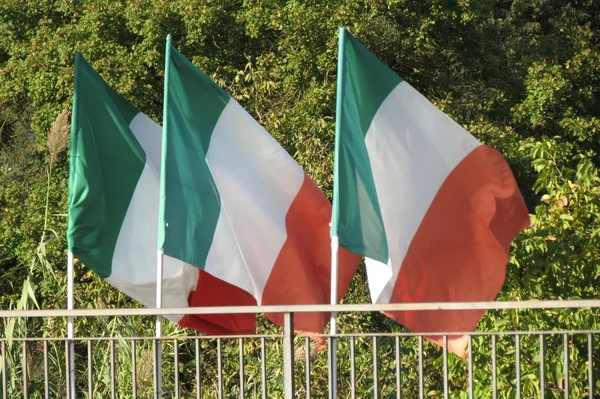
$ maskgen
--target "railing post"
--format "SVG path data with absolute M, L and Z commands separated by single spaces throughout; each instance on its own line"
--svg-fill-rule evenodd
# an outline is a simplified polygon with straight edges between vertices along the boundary
M 65 355 L 66 377 L 66 398 L 69 399 L 74 399 L 74 396 L 72 390 L 70 389 L 71 385 L 71 354 L 70 349 L 71 345 L 71 341 L 65 341 Z
M 295 394 L 294 379 L 294 337 L 293 314 L 288 312 L 284 313 L 284 330 L 283 347 L 284 385 L 284 399 L 293 399 Z

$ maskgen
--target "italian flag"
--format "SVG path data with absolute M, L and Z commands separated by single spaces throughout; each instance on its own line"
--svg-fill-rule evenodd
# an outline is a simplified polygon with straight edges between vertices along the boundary
M 108 86 L 78 52 L 75 57 L 75 84 L 72 117 L 68 211 L 68 247 L 73 255 L 119 290 L 148 307 L 155 307 L 159 197 L 161 158 L 161 127 L 135 108 Z M 174 258 L 164 257 L 163 307 L 183 307 L 199 305 L 253 303 L 253 297 L 236 287 L 202 272 L 198 268 Z M 228 334 L 254 331 L 255 319 L 254 315 L 224 316 L 172 316 L 167 317 L 182 326 L 194 328 L 207 333 Z M 217 296 L 224 291 L 228 296 Z
M 371 297 L 374 303 L 468 302 L 494 300 L 503 284 L 510 245 L 515 236 L 529 225 L 529 215 L 510 168 L 500 153 L 481 143 L 431 103 L 372 54 L 352 35 L 341 27 L 339 42 L 338 92 L 332 235 L 339 236 L 340 246 L 365 257 Z M 485 311 L 415 311 L 386 313 L 391 317 L 415 332 L 473 332 Z M 464 358 L 467 336 L 449 336 L 449 350 Z M 443 337 L 430 337 L 440 345 Z
M 223 298 L 236 298 L 236 293 L 243 292 L 247 297 L 238 297 L 241 305 L 244 299 L 262 305 L 303 304 L 327 304 L 330 299 L 330 257 L 329 223 L 331 219 L 331 204 L 317 186 L 275 139 L 220 87 L 190 62 L 171 45 L 169 36 L 166 50 L 165 97 L 163 127 L 163 148 L 159 232 L 159 249 L 164 249 L 165 258 L 192 265 L 203 275 L 210 275 L 230 288 L 217 291 L 208 289 L 200 294 L 200 299 L 219 301 Z M 358 265 L 358 256 L 344 251 L 341 255 L 338 289 L 340 300 L 346 291 Z M 329 318 L 328 314 L 296 314 L 294 323 L 297 331 L 322 333 Z M 268 318 L 279 324 L 283 323 L 283 315 L 267 314 Z

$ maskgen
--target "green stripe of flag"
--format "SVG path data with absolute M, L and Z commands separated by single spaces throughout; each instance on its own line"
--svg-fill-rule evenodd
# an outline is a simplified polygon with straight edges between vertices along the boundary
M 204 268 L 218 220 L 221 205 L 218 191 L 205 159 L 213 130 L 222 112 L 230 98 L 228 94 L 197 68 L 173 47 L 169 36 L 167 40 L 163 126 L 163 150 L 161 184 L 161 198 L 159 218 L 159 249 L 163 247 L 165 254 L 200 268 Z
M 335 165 L 334 176 L 334 191 L 332 225 L 332 236 L 338 236 L 341 246 L 355 253 L 387 263 L 388 259 L 388 251 L 382 217 L 365 142 L 365 136 L 380 105 L 402 79 L 372 54 L 344 28 L 339 29 L 339 39 Z M 353 65 L 349 70 L 348 65 Z
M 129 127 L 130 122 L 139 111 L 110 88 L 80 54 L 75 54 L 75 84 L 73 104 L 71 132 L 67 239 L 69 249 L 87 266 L 103 277 L 110 276 L 111 270 L 112 258 L 122 224 L 135 188 L 145 164 L 145 154 Z

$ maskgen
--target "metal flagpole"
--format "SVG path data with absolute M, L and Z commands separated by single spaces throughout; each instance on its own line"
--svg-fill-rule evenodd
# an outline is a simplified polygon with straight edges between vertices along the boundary
M 165 181 L 164 176 L 166 168 L 166 139 L 168 92 L 168 82 L 170 58 L 171 36 L 170 34 L 166 37 L 165 56 L 164 91 L 163 112 L 162 142 L 161 165 L 160 190 L 161 199 L 159 205 L 159 237 L 160 231 L 166 227 L 160 225 L 164 216 L 164 205 Z M 154 375 L 155 373 L 155 398 L 162 398 L 162 343 L 161 339 L 162 333 L 162 316 L 157 314 L 156 323 L 155 360 Z M 163 261 L 164 259 L 164 240 L 161 244 L 159 239 L 157 255 L 157 264 L 156 275 L 157 279 L 156 292 L 156 308 L 162 308 Z
M 72 340 L 74 337 L 74 318 L 70 315 L 67 320 L 67 338 L 70 339 L 68 343 L 68 398 L 75 399 L 75 378 L 74 355 L 74 341 Z M 74 258 L 70 249 L 67 253 L 68 262 L 67 267 L 67 310 L 74 310 Z
M 162 343 L 160 339 L 162 335 L 162 315 L 156 315 L 156 330 L 155 351 L 155 363 L 154 367 L 155 381 L 155 398 L 162 398 Z M 162 293 L 163 271 L 163 265 L 164 249 L 157 250 L 157 269 L 156 308 L 158 309 L 162 308 Z
M 329 359 L 331 367 L 330 386 L 330 399 L 337 399 L 337 340 L 335 336 L 337 333 L 337 312 L 333 311 L 331 312 L 330 327 L 330 335 L 332 335 L 331 342 L 330 359 Z M 330 301 L 332 305 L 337 305 L 338 289 L 338 260 L 339 240 L 337 236 L 333 236 L 331 239 L 331 286 L 330 290 L 331 294 L 331 299 Z
M 338 176 L 340 145 L 340 138 L 341 116 L 344 76 L 344 43 L 345 39 L 344 28 L 339 28 L 338 49 L 338 65 L 336 107 L 336 126 L 335 149 L 334 165 L 333 198 L 332 217 L 330 226 L 331 230 L 331 286 L 330 290 L 331 294 L 331 305 L 336 305 L 338 300 L 338 271 L 339 237 L 337 231 L 337 226 L 340 198 L 339 182 Z M 337 312 L 332 310 L 330 324 L 331 346 L 329 362 L 331 367 L 330 380 L 330 399 L 337 399 L 337 339 L 335 336 L 337 333 Z

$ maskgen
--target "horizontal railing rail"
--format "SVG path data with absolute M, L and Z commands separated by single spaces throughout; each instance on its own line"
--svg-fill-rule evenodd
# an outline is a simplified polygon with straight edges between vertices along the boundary
M 40 317 L 87 317 L 110 316 L 141 316 L 180 315 L 191 314 L 195 315 L 208 314 L 293 313 L 318 312 L 336 312 L 340 313 L 353 312 L 416 311 L 447 310 L 508 310 L 600 308 L 600 299 L 589 299 L 585 300 L 506 301 L 468 302 L 414 303 L 380 304 L 298 305 L 237 306 L 207 307 L 165 308 L 121 308 L 87 309 L 6 310 L 0 310 L 0 318 L 17 317 L 29 318 Z
M 324 334 L 303 334 L 295 333 L 295 336 L 305 336 L 314 340 L 334 338 L 378 338 L 394 336 L 402 338 L 419 337 L 417 336 L 438 337 L 469 336 L 473 337 L 510 336 L 542 335 L 573 334 L 600 334 L 600 329 L 559 329 L 555 330 L 500 331 L 484 332 L 443 332 L 421 333 L 410 332 L 376 333 L 350 333 Z M 0 336 L 0 342 L 32 342 L 41 340 L 51 342 L 61 342 L 77 340 L 96 341 L 115 340 L 117 341 L 125 338 L 129 340 L 172 340 L 173 338 L 168 336 L 160 337 L 150 336 L 131 336 L 121 337 L 80 335 L 73 338 L 61 337 L 15 337 L 7 338 Z M 219 339 L 226 340 L 234 338 L 237 339 L 280 339 L 284 337 L 283 333 L 277 334 L 216 335 L 185 335 L 177 336 L 177 339 L 186 340 L 200 339 L 201 340 L 210 340 Z
M 323 398 L 335 391 L 338 398 L 394 398 L 398 399 L 451 398 L 600 398 L 600 331 L 585 323 L 574 329 L 564 328 L 576 325 L 573 319 L 566 323 L 571 312 L 546 312 L 552 309 L 583 310 L 588 318 L 600 317 L 600 300 L 584 300 L 397 304 L 248 306 L 240 307 L 91 309 L 0 310 L 0 326 L 7 326 L 9 321 L 42 318 L 32 325 L 44 325 L 47 319 L 74 318 L 80 322 L 82 318 L 110 318 L 116 327 L 108 330 L 105 336 L 47 337 L 20 336 L 8 337 L 0 330 L 0 399 L 17 398 L 170 398 L 174 399 L 203 398 Z M 308 312 L 360 313 L 411 310 L 473 310 L 538 310 L 550 317 L 561 313 L 563 322 L 555 321 L 556 329 L 539 330 L 533 325 L 524 326 L 526 330 L 514 330 L 518 323 L 511 323 L 512 330 L 495 331 L 416 333 L 405 331 L 353 332 L 350 323 L 344 323 L 342 333 L 301 336 L 294 333 L 294 314 Z M 131 328 L 134 317 L 176 314 L 236 314 L 241 313 L 284 313 L 284 327 L 281 333 L 227 336 L 182 335 L 189 331 L 179 330 L 176 336 L 142 336 L 139 332 L 153 334 L 152 322 L 145 318 L 145 327 Z M 449 353 L 448 344 L 454 335 L 468 335 L 467 357 L 463 360 Z M 337 381 L 332 380 L 331 348 L 337 347 Z M 438 346 L 425 339 L 432 336 L 443 336 L 442 346 Z M 157 380 L 153 371 L 158 364 L 162 370 L 162 380 Z M 511 317 L 520 313 L 509 312 L 503 317 Z

